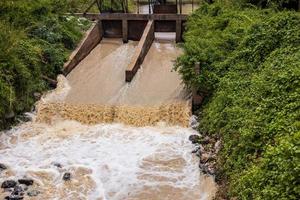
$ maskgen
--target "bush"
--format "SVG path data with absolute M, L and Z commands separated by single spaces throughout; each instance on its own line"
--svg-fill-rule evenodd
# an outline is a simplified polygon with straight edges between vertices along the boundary
M 186 44 L 184 44 L 185 53 L 178 61 L 178 68 L 184 79 L 188 84 L 210 94 L 200 111 L 200 124 L 199 131 L 204 134 L 216 134 L 222 137 L 223 147 L 217 161 L 218 169 L 229 180 L 229 196 L 241 199 L 299 199 L 300 195 L 299 184 L 300 164 L 299 160 L 300 156 L 299 142 L 300 128 L 299 122 L 300 114 L 300 13 L 288 11 L 278 12 L 269 10 L 249 9 L 240 10 L 234 7 L 228 8 L 213 4 L 199 9 L 189 20 L 187 33 L 185 34 Z M 193 64 L 196 60 L 201 62 L 201 75 L 197 76 L 193 72 Z M 239 19 L 236 26 L 232 25 L 236 19 Z M 220 23 L 225 19 L 227 23 Z
M 54 79 L 56 78 L 57 74 L 62 72 L 63 65 L 67 58 L 69 53 L 74 49 L 82 36 L 82 32 L 88 28 L 90 23 L 86 20 L 75 17 L 62 15 L 66 10 L 66 1 L 50 0 L 31 0 L 27 1 L 15 0 L 5 0 L 0 2 L 0 103 L 0 129 L 5 128 L 12 123 L 11 117 L 22 113 L 31 109 L 35 99 L 33 93 L 40 92 L 48 88 L 47 83 L 42 80 L 40 76 L 45 75 Z

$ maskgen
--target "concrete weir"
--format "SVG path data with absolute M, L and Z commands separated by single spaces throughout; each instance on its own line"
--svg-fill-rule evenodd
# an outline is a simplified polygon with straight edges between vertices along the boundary
M 187 15 L 177 14 L 142 14 L 120 13 L 102 13 L 100 14 L 77 14 L 96 21 L 95 23 L 87 33 L 86 36 L 77 49 L 71 56 L 69 61 L 64 68 L 64 74 L 67 75 L 72 87 L 70 94 L 67 100 L 72 103 L 79 103 L 84 102 L 105 104 L 124 103 L 136 102 L 141 103 L 138 101 L 126 96 L 125 91 L 130 94 L 147 102 L 147 98 L 156 98 L 164 102 L 172 100 L 178 101 L 186 101 L 187 95 L 181 84 L 180 78 L 178 74 L 172 75 L 173 62 L 180 54 L 174 44 L 167 46 L 161 45 L 158 49 L 159 41 L 154 42 L 156 33 L 171 33 L 175 34 L 175 42 L 182 42 L 182 34 Z M 151 70 L 157 70 L 157 75 L 156 79 L 143 78 L 139 81 L 135 81 L 131 86 L 126 86 L 126 82 L 132 82 L 142 65 L 145 69 L 145 74 L 140 77 L 152 77 L 154 71 L 150 72 L 149 57 L 154 60 L 165 59 L 171 60 L 160 62 L 154 62 L 156 66 Z M 145 92 L 135 91 L 137 83 L 145 86 L 147 91 Z M 193 92 L 192 104 L 198 104 L 195 100 L 198 96 L 197 92 Z M 145 64 L 144 61 L 149 51 L 152 47 L 152 54 L 150 55 Z M 146 86 L 150 80 L 155 88 Z M 165 84 L 164 78 L 172 80 Z M 142 94 L 145 96 L 139 96 L 133 95 L 135 93 Z M 102 95 L 99 98 L 94 96 L 98 93 Z M 162 70 L 167 73 L 158 73 Z M 74 73 L 70 73 L 77 67 Z M 106 51 L 110 52 L 106 56 Z M 165 58 L 160 56 L 165 54 Z M 164 89 L 164 95 L 161 93 Z M 119 96 L 121 92 L 123 96 Z M 176 51 L 178 53 L 171 53 Z M 152 94 L 150 90 L 154 91 Z M 161 76 L 165 77 L 159 78 Z
M 65 65 L 64 72 L 66 75 L 72 71 L 76 65 L 77 65 L 101 42 L 102 38 L 122 38 L 123 42 L 126 43 L 130 40 L 139 41 L 138 47 L 132 61 L 126 71 L 126 81 L 130 82 L 139 68 L 145 57 L 154 39 L 154 32 L 176 32 L 176 42 L 182 42 L 182 32 L 184 24 L 187 18 L 187 15 L 170 14 L 141 14 L 119 13 L 103 13 L 101 14 L 77 14 L 92 20 L 98 20 L 88 32 L 86 36 L 77 49 L 71 56 L 69 60 Z

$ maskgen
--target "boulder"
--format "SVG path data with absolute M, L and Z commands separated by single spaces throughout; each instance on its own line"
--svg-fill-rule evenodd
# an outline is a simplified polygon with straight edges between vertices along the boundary
M 27 195 L 31 197 L 38 196 L 40 193 L 40 191 L 36 190 L 31 190 L 27 192 Z
M 211 140 L 209 136 L 205 136 L 201 141 L 200 143 L 206 145 L 204 144 L 209 144 Z
M 1 162 L 0 165 L 0 171 L 6 170 L 7 169 L 6 165 L 2 164 Z
M 71 173 L 67 172 L 65 174 L 64 172 L 63 179 L 64 181 L 68 181 L 71 180 Z
M 62 168 L 62 164 L 55 162 L 54 161 L 53 165 L 58 168 Z
M 13 180 L 7 180 L 2 183 L 1 188 L 14 188 L 17 184 L 17 182 Z
M 193 144 L 199 143 L 200 141 L 200 136 L 198 135 L 191 135 L 190 134 L 189 139 Z
M 211 154 L 207 153 L 202 153 L 200 157 L 200 163 L 204 163 L 208 162 L 211 157 Z
M 220 151 L 221 147 L 221 140 L 219 140 L 215 143 L 214 148 L 214 150 L 216 154 Z
M 24 199 L 24 197 L 19 195 L 9 195 L 11 196 L 7 196 L 6 195 L 5 200 L 20 200 Z
M 16 185 L 14 188 L 13 193 L 12 191 L 12 195 L 22 195 L 20 196 L 24 195 L 24 191 L 22 187 L 20 185 Z
M 33 185 L 34 181 L 35 180 L 29 179 L 20 179 L 17 181 L 21 184 L 23 184 L 27 186 Z

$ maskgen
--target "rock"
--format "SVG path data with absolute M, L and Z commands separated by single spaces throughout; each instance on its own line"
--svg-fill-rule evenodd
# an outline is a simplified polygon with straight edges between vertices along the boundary
M 27 194 L 27 195 L 31 197 L 38 196 L 40 193 L 40 191 L 36 190 L 30 190 L 32 191 L 28 191 Z
M 21 184 L 23 184 L 27 186 L 33 185 L 34 181 L 35 180 L 29 179 L 20 179 L 17 181 Z
M 190 135 L 189 138 L 190 141 L 194 144 L 198 143 L 200 140 L 200 136 L 198 135 Z
M 52 164 L 58 168 L 62 168 L 62 165 L 59 163 L 56 162 Z
M 13 180 L 7 180 L 3 182 L 1 186 L 1 188 L 12 188 L 16 186 L 17 184 L 17 182 Z
M 215 169 L 211 166 L 210 166 L 207 164 L 200 163 L 199 166 L 199 167 L 202 171 L 204 174 L 213 175 L 214 175 L 215 171 Z
M 4 192 L 8 192 L 9 193 L 13 192 L 13 188 L 3 188 Z
M 200 163 L 204 163 L 208 162 L 208 161 L 211 157 L 212 156 L 208 153 L 202 153 L 200 156 Z
M 9 112 L 4 115 L 5 119 L 11 119 L 15 117 L 15 113 L 12 111 Z
M 192 152 L 193 153 L 197 153 L 200 149 L 200 147 L 196 147 Z
M 38 92 L 34 92 L 33 95 L 36 99 L 40 99 L 42 95 L 42 94 Z
M 63 175 L 63 180 L 65 181 L 69 181 L 71 178 L 71 173 L 67 172 Z
M 206 136 L 201 140 L 201 142 L 199 143 L 204 144 L 209 144 L 211 140 L 210 137 Z
M 215 143 L 214 148 L 216 154 L 220 151 L 221 147 L 221 140 L 219 140 Z
M 24 199 L 24 197 L 19 195 L 9 195 L 11 196 L 7 196 L 6 195 L 5 200 L 20 200 Z
M 24 191 L 22 187 L 18 185 L 16 186 L 15 186 L 13 191 L 12 194 L 13 195 L 22 195 L 20 196 L 24 195 Z
M 1 162 L 0 165 L 0 171 L 6 170 L 7 169 L 6 165 L 2 164 Z
M 190 128 L 191 127 L 194 129 L 196 129 L 199 125 L 197 116 L 193 115 L 192 115 L 189 121 Z

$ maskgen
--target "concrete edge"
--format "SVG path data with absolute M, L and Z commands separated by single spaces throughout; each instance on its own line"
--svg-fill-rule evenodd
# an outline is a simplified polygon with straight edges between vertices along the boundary
M 155 21 L 152 20 L 148 21 L 147 25 L 144 31 L 141 39 L 139 42 L 132 59 L 128 66 L 125 72 L 125 81 L 127 82 L 131 82 L 134 76 L 140 67 L 152 44 L 154 39 L 154 22 Z
M 99 21 L 98 21 L 87 31 L 84 38 L 80 43 L 78 46 L 71 54 L 68 61 L 64 64 L 63 71 L 63 72 L 65 76 L 69 74 L 88 54 L 99 44 L 102 39 L 102 26 L 101 26 Z

